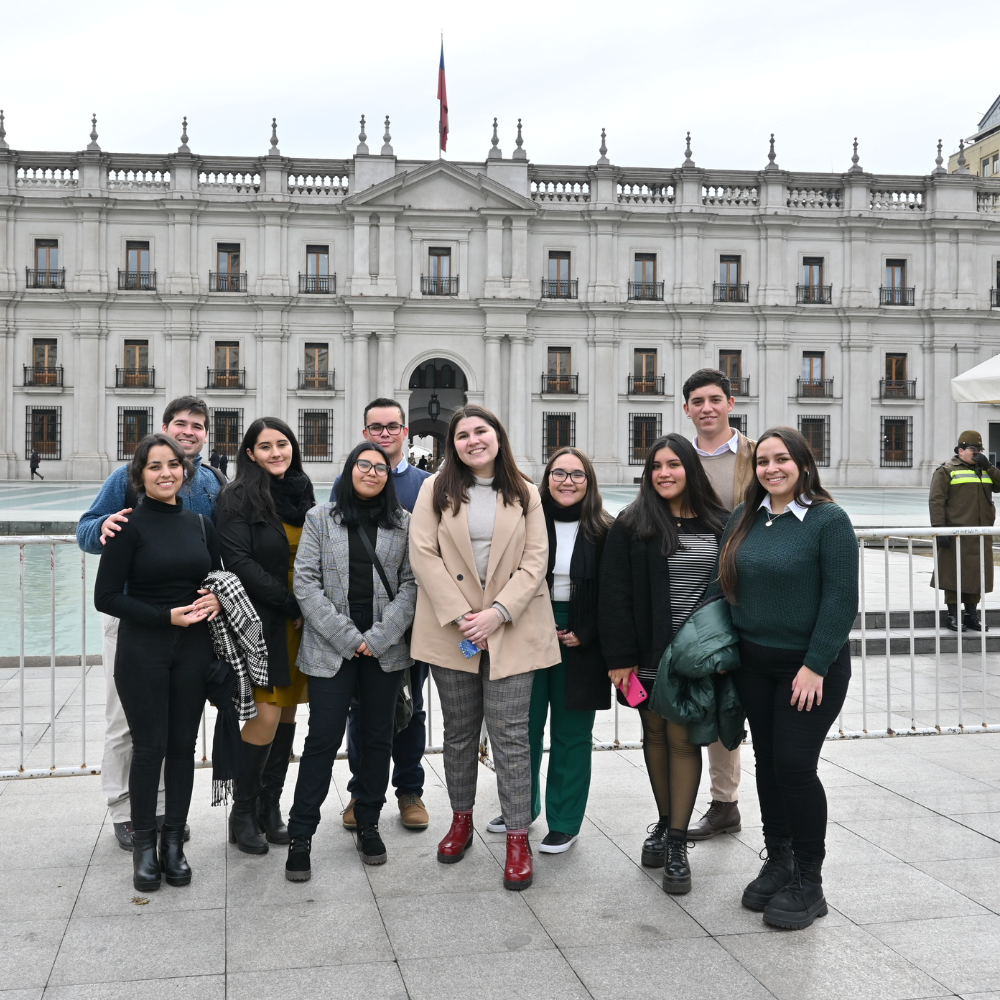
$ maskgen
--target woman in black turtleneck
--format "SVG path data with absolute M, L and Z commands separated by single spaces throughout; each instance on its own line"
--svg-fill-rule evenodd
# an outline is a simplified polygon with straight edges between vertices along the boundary
M 611 708 L 610 683 L 597 631 L 598 583 L 601 556 L 611 520 L 604 511 L 593 467 L 586 454 L 570 446 L 559 450 L 549 459 L 539 489 L 549 537 L 548 582 L 562 655 L 562 663 L 534 673 L 529 725 L 532 766 L 532 820 L 541 813 L 540 774 L 545 724 L 548 719 L 551 745 L 547 775 L 545 811 L 549 831 L 538 847 L 542 853 L 561 853 L 573 846 L 581 827 L 589 792 L 595 711 Z
M 268 656 L 269 686 L 253 689 L 258 716 L 244 724 L 242 732 L 244 759 L 230 818 L 230 840 L 246 853 L 265 854 L 269 843 L 286 844 L 289 837 L 280 812 L 280 800 L 293 743 L 297 705 L 308 701 L 307 678 L 295 667 L 303 620 L 292 590 L 292 570 L 306 512 L 316 504 L 312 485 L 302 468 L 300 448 L 291 428 L 279 418 L 263 417 L 250 424 L 237 454 L 235 477 L 218 498 L 216 523 L 226 568 L 239 578 L 261 619 Z
M 160 888 L 161 868 L 170 885 L 187 885 L 192 877 L 183 852 L 183 837 L 193 784 L 195 742 L 205 700 L 205 676 L 214 655 L 207 623 L 221 611 L 217 597 L 199 587 L 208 573 L 221 568 L 218 540 L 211 521 L 185 509 L 177 492 L 195 470 L 177 443 L 165 434 L 149 435 L 139 443 L 128 471 L 130 480 L 141 500 L 113 541 L 104 548 L 95 584 L 96 610 L 120 619 L 118 650 L 114 666 L 115 683 L 130 727 L 133 751 L 129 777 L 135 889 L 148 892 Z M 156 846 L 156 809 L 160 770 L 165 761 L 165 815 L 158 860 Z

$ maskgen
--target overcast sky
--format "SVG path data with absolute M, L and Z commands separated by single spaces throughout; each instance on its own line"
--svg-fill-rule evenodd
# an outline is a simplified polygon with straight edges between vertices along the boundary
M 862 167 L 876 173 L 925 173 L 933 168 L 937 138 L 944 138 L 946 155 L 971 133 L 1000 90 L 994 44 L 996 1 L 840 0 L 836 3 L 781 2 L 717 5 L 689 2 L 455 2 L 303 3 L 212 0 L 120 3 L 50 0 L 41 6 L 0 0 L 0 97 L 10 147 L 31 150 L 77 150 L 87 145 L 91 112 L 97 112 L 101 147 L 106 151 L 164 153 L 177 147 L 182 115 L 189 118 L 190 147 L 198 154 L 260 155 L 268 150 L 272 115 L 278 118 L 281 153 L 290 156 L 344 157 L 354 154 L 360 114 L 367 115 L 370 148 L 380 149 L 384 115 L 390 115 L 394 150 L 402 158 L 432 158 L 437 152 L 437 66 L 443 29 L 451 123 L 448 159 L 482 160 L 489 149 L 493 116 L 499 118 L 501 149 L 509 157 L 520 116 L 529 160 L 548 163 L 593 163 L 604 127 L 613 164 L 674 167 L 683 159 L 684 133 L 690 129 L 698 166 L 753 169 L 766 165 L 769 133 L 775 132 L 779 166 L 793 170 L 841 171 L 850 166 L 851 140 L 858 135 Z

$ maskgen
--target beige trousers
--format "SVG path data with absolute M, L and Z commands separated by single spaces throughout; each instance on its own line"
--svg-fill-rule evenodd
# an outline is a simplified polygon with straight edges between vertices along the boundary
M 711 800 L 722 802 L 734 802 L 738 800 L 738 792 L 741 776 L 741 746 L 730 752 L 717 740 L 716 742 L 708 746 L 708 755 L 711 794 Z

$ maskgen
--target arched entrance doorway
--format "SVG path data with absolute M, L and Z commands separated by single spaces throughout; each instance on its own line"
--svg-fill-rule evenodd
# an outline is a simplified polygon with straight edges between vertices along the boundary
M 434 439 L 435 459 L 444 452 L 441 446 L 453 411 L 467 402 L 468 381 L 465 373 L 454 361 L 442 358 L 432 358 L 423 362 L 412 372 L 409 382 L 410 395 L 408 409 L 408 420 L 411 439 L 430 437 Z

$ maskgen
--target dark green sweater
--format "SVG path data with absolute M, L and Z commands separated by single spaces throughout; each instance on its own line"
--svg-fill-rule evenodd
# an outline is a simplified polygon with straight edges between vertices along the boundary
M 834 503 L 814 504 L 801 522 L 792 512 L 786 512 L 766 527 L 767 510 L 758 510 L 754 525 L 737 554 L 737 604 L 731 608 L 733 622 L 742 637 L 761 646 L 806 650 L 803 663 L 823 677 L 847 640 L 858 610 L 859 547 L 847 512 Z M 722 539 L 722 547 L 743 511 L 743 504 L 735 510 Z

